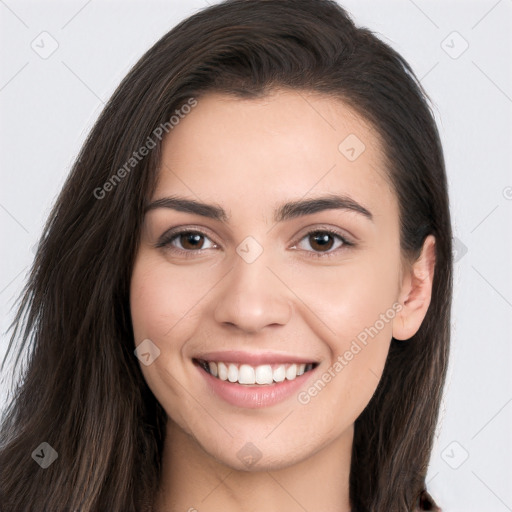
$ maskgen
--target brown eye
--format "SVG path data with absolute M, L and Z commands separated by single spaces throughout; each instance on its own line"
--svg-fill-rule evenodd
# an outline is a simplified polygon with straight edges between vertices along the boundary
M 185 230 L 177 232 L 176 231 L 165 233 L 155 247 L 164 248 L 172 252 L 182 253 L 186 255 L 201 251 L 202 249 L 216 248 L 216 245 L 203 233 L 199 231 Z
M 310 245 L 315 251 L 319 251 L 321 252 L 330 250 L 334 244 L 333 235 L 327 232 L 323 232 L 317 231 L 319 232 L 313 232 L 308 235 L 310 241 Z
M 312 249 L 302 247 L 298 247 L 302 249 L 312 257 L 326 257 L 335 256 L 338 252 L 355 246 L 355 244 L 351 242 L 339 233 L 328 229 L 317 229 L 306 234 L 293 248 L 303 245 L 303 241 L 307 241 L 307 245 Z M 336 246 L 336 239 L 338 243 Z
M 180 233 L 174 238 L 179 240 L 183 249 L 188 250 L 201 249 L 204 243 L 204 237 L 201 233 L 190 232 L 186 233 Z

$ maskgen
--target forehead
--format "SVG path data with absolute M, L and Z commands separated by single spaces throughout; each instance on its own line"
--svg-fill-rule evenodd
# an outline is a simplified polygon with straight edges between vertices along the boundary
M 341 100 L 316 93 L 291 90 L 279 90 L 257 99 L 242 99 L 219 93 L 210 93 L 198 99 L 197 106 L 174 126 L 164 141 L 159 179 L 154 199 L 174 192 L 191 197 L 212 198 L 219 202 L 225 201 L 256 206 L 272 199 L 279 200 L 285 192 L 288 198 L 299 198 L 327 193 L 340 193 L 378 207 L 388 205 L 395 209 L 395 198 L 387 175 L 380 137 L 374 128 Z

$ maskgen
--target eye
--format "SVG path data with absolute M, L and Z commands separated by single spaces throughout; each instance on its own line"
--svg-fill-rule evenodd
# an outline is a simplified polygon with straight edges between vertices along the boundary
M 209 239 L 207 235 L 200 231 L 187 229 L 187 230 L 176 231 L 174 230 L 163 235 L 156 245 L 157 249 L 163 247 L 173 251 L 189 256 L 191 253 L 200 251 L 204 249 L 215 248 L 218 246 L 213 243 L 209 246 L 205 246 L 203 239 Z M 175 247 L 177 243 L 179 247 Z
M 344 247 L 354 246 L 355 244 L 349 241 L 342 235 L 334 230 L 326 229 L 317 229 L 310 231 L 298 241 L 301 242 L 305 239 L 307 243 L 314 251 L 305 250 L 307 251 L 311 257 L 321 257 L 334 255 L 336 253 Z M 339 243 L 337 247 L 333 250 L 331 250 L 336 243 L 332 239 L 337 239 Z M 295 249 L 297 245 L 296 244 L 291 248 Z
M 210 240 L 206 234 L 198 230 L 194 230 L 190 229 L 172 230 L 164 234 L 156 244 L 156 248 L 161 248 L 189 257 L 203 250 L 214 248 L 218 248 L 218 245 L 210 241 L 210 245 L 204 243 L 204 240 Z M 320 229 L 310 231 L 298 241 L 299 243 L 305 240 L 313 250 L 303 249 L 310 257 L 328 257 L 337 253 L 344 248 L 356 245 L 345 238 L 342 234 L 330 229 Z M 333 251 L 333 246 L 337 243 L 332 239 L 339 241 L 337 246 Z M 295 243 L 291 249 L 297 249 L 297 243 Z

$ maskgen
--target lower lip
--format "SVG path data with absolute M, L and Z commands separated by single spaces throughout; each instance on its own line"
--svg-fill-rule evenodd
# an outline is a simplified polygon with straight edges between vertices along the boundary
M 244 385 L 237 383 L 233 383 L 216 378 L 199 365 L 196 364 L 198 371 L 202 374 L 211 390 L 229 404 L 239 407 L 254 409 L 268 407 L 283 401 L 298 392 L 299 390 L 316 370 L 318 366 L 298 377 L 293 380 L 288 380 L 270 385 Z

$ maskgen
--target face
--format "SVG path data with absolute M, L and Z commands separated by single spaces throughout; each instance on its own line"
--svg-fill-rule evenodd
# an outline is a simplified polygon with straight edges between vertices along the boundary
M 177 429 L 184 433 L 206 456 L 233 468 L 248 469 L 247 456 L 252 457 L 251 469 L 277 469 L 297 463 L 348 435 L 377 387 L 389 349 L 401 283 L 398 204 L 387 178 L 378 134 L 341 101 L 317 94 L 280 90 L 262 99 L 244 100 L 214 93 L 200 98 L 196 107 L 174 127 L 165 140 L 158 184 L 148 210 L 131 281 L 131 310 L 135 341 L 146 355 L 142 370 L 147 383 Z

